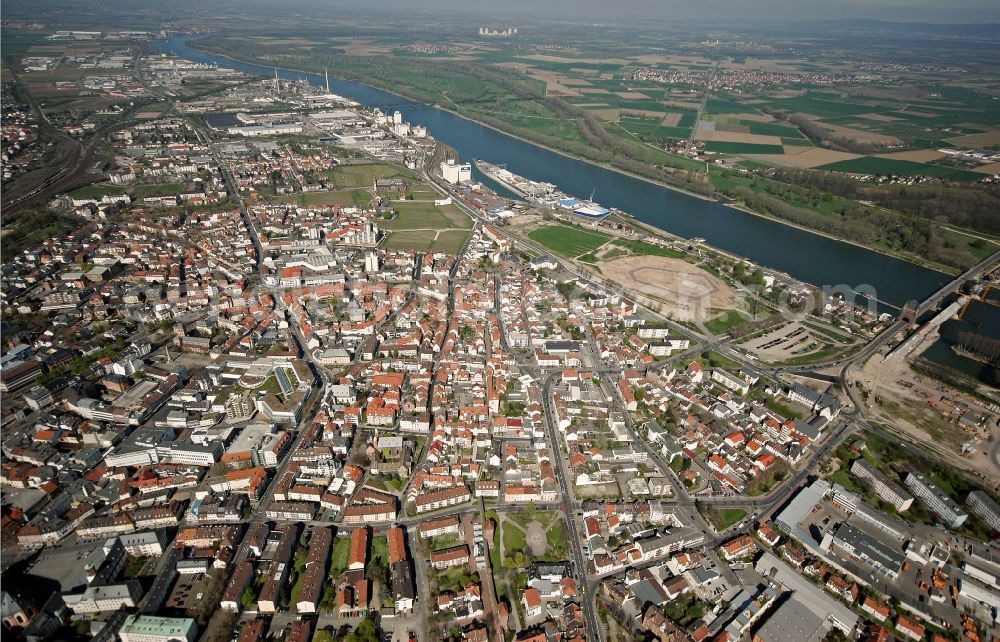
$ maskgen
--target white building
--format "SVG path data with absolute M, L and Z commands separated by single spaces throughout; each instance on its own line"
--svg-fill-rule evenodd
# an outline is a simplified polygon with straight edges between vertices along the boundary
M 166 541 L 165 537 L 162 531 L 144 531 L 124 534 L 119 537 L 121 543 L 128 554 L 135 557 L 145 557 L 158 556 L 163 554 Z
M 452 159 L 440 163 L 442 178 L 452 184 L 456 184 L 472 181 L 471 163 L 459 164 Z
M 137 615 L 132 614 L 126 617 L 121 629 L 118 634 L 121 642 L 193 642 L 197 632 L 197 628 L 194 618 L 178 618 Z

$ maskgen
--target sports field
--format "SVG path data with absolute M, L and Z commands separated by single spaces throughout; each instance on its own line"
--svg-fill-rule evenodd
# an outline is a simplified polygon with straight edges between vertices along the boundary
M 565 225 L 551 225 L 528 232 L 528 237 L 532 240 L 562 256 L 571 258 L 588 253 L 596 249 L 608 241 L 610 237 L 603 234 Z

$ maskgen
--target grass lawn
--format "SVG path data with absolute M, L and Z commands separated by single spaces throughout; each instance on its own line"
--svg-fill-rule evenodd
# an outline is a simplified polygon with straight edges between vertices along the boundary
M 713 351 L 709 351 L 707 359 L 708 363 L 711 367 L 732 368 L 737 369 L 742 367 L 740 363 L 723 355 L 720 353 Z
M 121 186 L 107 185 L 92 185 L 80 188 L 70 193 L 71 197 L 77 199 L 86 199 L 90 198 L 99 199 L 106 195 L 118 195 L 126 193 L 126 188 Z
M 556 516 L 556 518 L 549 526 L 546 532 L 547 548 L 544 558 L 553 560 L 564 559 L 567 553 L 567 530 L 565 521 L 560 517 Z
M 687 254 L 668 248 L 641 241 L 625 239 L 617 239 L 612 242 L 616 246 L 629 250 L 634 254 L 640 255 L 659 256 L 670 258 L 686 258 Z M 612 258 L 609 252 L 607 258 Z
M 298 602 L 300 593 L 305 576 L 304 571 L 298 575 L 294 584 L 291 589 L 289 603 L 293 609 Z
M 432 244 L 432 250 L 438 251 L 453 255 L 457 255 L 465 244 L 472 230 L 447 230 L 439 233 L 437 238 Z
M 564 225 L 550 225 L 529 232 L 528 237 L 532 240 L 560 255 L 570 258 L 591 252 L 607 242 L 610 237 L 604 234 Z
M 351 541 L 350 537 L 335 537 L 333 548 L 331 555 L 330 572 L 331 577 L 338 577 L 347 569 L 349 558 Z
M 795 357 L 778 363 L 777 365 L 806 365 L 811 363 L 827 361 L 839 355 L 848 349 L 841 347 L 829 347 L 807 354 Z
M 384 535 L 372 537 L 370 558 L 368 563 L 387 568 L 389 563 L 388 556 L 387 537 Z
M 831 482 L 836 483 L 844 487 L 847 491 L 860 494 L 864 494 L 864 489 L 856 484 L 853 477 L 844 467 L 836 471 L 827 477 L 827 480 Z
M 744 518 L 748 513 L 742 509 L 724 509 L 708 508 L 704 510 L 703 515 L 712 525 L 718 531 L 722 531 L 734 525 Z
M 764 398 L 764 404 L 768 409 L 786 419 L 803 419 L 804 417 L 803 413 L 796 411 L 790 407 L 778 401 L 769 395 Z
M 512 520 L 522 527 L 522 529 L 526 529 L 529 524 L 535 521 L 539 522 L 544 527 L 549 526 L 554 520 L 558 518 L 558 514 L 553 511 L 536 510 L 533 506 L 528 505 L 526 511 L 522 512 L 511 512 L 506 515 L 506 519 Z
M 299 194 L 282 195 L 274 199 L 279 202 L 291 203 L 307 207 L 335 206 L 346 207 L 352 206 L 367 207 L 370 203 L 371 197 L 369 193 L 363 189 L 354 189 L 350 190 L 322 191 Z
M 356 164 L 342 165 L 323 173 L 331 180 L 338 189 L 362 188 L 372 187 L 375 178 L 401 177 L 413 180 L 413 175 L 400 168 L 388 164 L 378 163 L 364 163 Z
M 404 230 L 392 232 L 383 245 L 384 249 L 408 249 L 422 252 L 439 251 L 448 254 L 455 255 L 461 250 L 471 231 L 467 230 L 445 230 L 438 232 L 430 230 Z
M 525 532 L 509 520 L 504 522 L 502 535 L 503 539 L 504 555 L 511 558 L 517 551 L 525 552 L 527 545 Z
M 167 196 L 178 195 L 184 190 L 185 186 L 183 183 L 164 183 L 162 184 L 154 184 L 138 185 L 134 186 L 134 191 L 136 198 L 140 198 L 160 196 Z
M 665 604 L 664 611 L 669 618 L 682 626 L 686 626 L 695 620 L 702 617 L 706 612 L 705 604 L 699 600 L 692 594 L 687 594 L 675 600 L 673 600 Z
M 461 542 L 459 536 L 453 533 L 448 534 L 437 537 L 431 539 L 431 549 L 435 551 L 456 546 Z
M 713 318 L 705 322 L 705 327 L 714 334 L 721 334 L 727 331 L 737 325 L 747 322 L 747 319 L 734 310 L 728 310 L 723 314 Z
M 439 591 L 459 591 L 471 582 L 472 578 L 467 565 L 464 564 L 459 566 L 454 567 L 437 572 L 434 579 L 438 587 Z
M 429 251 L 435 236 L 435 231 L 396 231 L 389 235 L 388 239 L 383 244 L 384 248 L 390 250 L 413 250 L 423 252 Z
M 468 229 L 472 227 L 471 220 L 466 216 L 454 205 L 436 206 L 433 202 L 415 201 L 392 201 L 391 206 L 398 211 L 398 215 L 390 220 L 382 220 L 378 222 L 380 227 L 391 230 L 402 230 L 429 229 L 442 230 L 455 228 Z
M 149 558 L 143 557 L 131 557 L 130 555 L 129 560 L 122 573 L 124 578 L 131 579 L 139 576 L 139 574 L 143 569 L 148 561 Z
M 810 329 L 822 335 L 842 343 L 849 344 L 854 342 L 855 340 L 846 335 L 835 332 L 832 330 L 818 324 L 804 323 Z

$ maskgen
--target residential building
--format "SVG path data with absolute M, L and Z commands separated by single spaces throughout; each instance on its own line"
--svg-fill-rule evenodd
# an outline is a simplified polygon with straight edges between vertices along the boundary
M 897 512 L 907 511 L 915 498 L 898 485 L 887 478 L 865 459 L 859 458 L 852 463 L 850 471 L 869 487 L 879 498 L 893 506 Z
M 967 496 L 965 504 L 969 509 L 995 532 L 1000 533 L 1000 505 L 995 501 L 985 492 L 981 490 L 974 490 Z
M 332 533 L 330 529 L 325 527 L 315 529 L 309 541 L 308 550 L 308 555 L 301 583 L 296 610 L 300 614 L 314 614 L 322 595 L 324 581 L 326 577 L 326 564 L 331 549 Z
M 416 497 L 415 502 L 417 513 L 427 512 L 441 508 L 457 505 L 471 500 L 471 495 L 467 487 L 463 486 L 421 494 Z
M 440 570 L 468 563 L 469 559 L 469 550 L 467 545 L 463 544 L 433 552 L 431 554 L 431 563 L 434 568 Z
M 918 498 L 949 528 L 959 528 L 969 516 L 957 503 L 922 474 L 912 472 L 908 472 L 904 479 L 905 486 Z
M 193 642 L 196 636 L 197 630 L 195 620 L 191 618 L 160 617 L 145 615 L 128 615 L 118 633 L 121 642 Z

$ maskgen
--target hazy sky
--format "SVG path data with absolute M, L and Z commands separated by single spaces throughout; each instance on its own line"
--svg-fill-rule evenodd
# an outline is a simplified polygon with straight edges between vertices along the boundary
M 62 12 L 104 10 L 113 7 L 126 12 L 132 9 L 200 14 L 220 10 L 261 9 L 260 13 L 303 14 L 320 13 L 327 16 L 365 11 L 383 12 L 390 11 L 405 14 L 476 16 L 499 23 L 524 24 L 534 16 L 571 22 L 700 21 L 726 22 L 754 20 L 792 22 L 849 19 L 869 19 L 904 22 L 961 23 L 983 26 L 1000 23 L 1000 0 L 167 0 L 0 0 L 3 10 L 44 18 L 47 6 L 59 7 Z
M 328 0 L 311 0 L 332 7 L 338 6 L 356 8 L 368 7 L 456 11 L 486 11 L 500 17 L 544 13 L 554 17 L 563 16 L 570 20 L 579 19 L 654 17 L 662 19 L 741 19 L 823 20 L 864 18 L 906 22 L 993 23 L 1000 21 L 1000 0 L 479 0 Z

